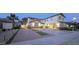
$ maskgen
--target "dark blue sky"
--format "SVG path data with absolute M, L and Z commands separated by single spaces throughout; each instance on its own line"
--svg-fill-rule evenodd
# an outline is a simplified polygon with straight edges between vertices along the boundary
M 18 16 L 19 16 L 20 19 L 24 17 L 31 17 L 42 18 L 46 18 L 53 15 L 57 14 L 58 13 L 14 13 Z M 66 16 L 65 20 L 70 21 L 71 21 L 73 17 L 76 17 L 78 22 L 79 20 L 79 13 L 64 13 L 65 17 Z M 0 13 L 0 17 L 3 18 L 9 15 L 11 13 Z

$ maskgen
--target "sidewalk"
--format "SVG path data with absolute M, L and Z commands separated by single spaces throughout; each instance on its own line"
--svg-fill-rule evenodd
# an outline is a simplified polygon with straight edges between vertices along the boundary
M 12 30 L 3 32 L 0 33 L 0 44 L 3 44 L 7 42 L 13 35 L 17 30 L 16 28 L 16 30 Z

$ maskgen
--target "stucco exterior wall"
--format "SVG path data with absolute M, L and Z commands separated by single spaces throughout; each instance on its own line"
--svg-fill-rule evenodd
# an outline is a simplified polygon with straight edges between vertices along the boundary
M 30 22 L 34 20 L 38 20 L 37 19 L 33 19 L 29 18 L 28 19 L 27 25 L 29 25 L 33 27 L 35 27 L 35 23 L 36 25 L 37 23 L 38 27 L 41 25 L 45 28 L 53 28 L 51 29 L 55 28 L 56 29 L 57 28 L 58 30 L 58 27 L 65 27 L 66 25 L 65 24 L 60 22 L 61 20 L 63 23 L 64 19 L 64 16 L 60 15 L 55 15 L 57 16 L 52 16 L 47 18 L 47 19 L 43 20 L 39 20 L 44 23 L 42 25 L 40 22 L 36 23 L 35 21 L 31 23 Z
M 47 27 L 47 24 L 49 28 L 55 28 L 56 26 L 56 28 L 60 27 L 64 27 L 66 26 L 62 23 L 60 23 L 60 21 L 64 21 L 64 17 L 60 15 L 56 15 L 58 16 L 51 17 L 45 20 L 47 21 L 45 23 Z M 51 24 L 51 25 L 50 26 L 50 24 Z
M 47 19 L 46 18 L 46 23 L 56 23 L 60 21 L 64 21 L 64 17 L 60 15 L 52 17 L 51 17 Z M 60 18 L 61 16 L 61 20 Z

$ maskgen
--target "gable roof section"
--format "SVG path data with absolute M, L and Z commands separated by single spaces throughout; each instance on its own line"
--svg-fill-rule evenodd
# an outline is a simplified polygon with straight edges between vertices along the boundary
M 65 18 L 64 14 L 63 13 L 59 13 L 59 14 L 54 15 L 47 18 L 46 19 L 53 17 L 60 15 L 64 17 Z
M 33 22 L 37 22 L 35 21 L 42 23 L 44 22 L 42 21 L 46 19 L 35 18 L 33 17 L 27 17 L 31 19 L 30 23 Z
M 64 14 L 62 13 L 58 13 L 58 14 L 51 16 L 50 16 L 47 18 L 41 19 L 40 18 L 28 17 L 29 18 L 33 20 L 39 20 L 39 21 L 48 19 L 49 18 L 53 17 L 60 15 L 64 17 L 65 18 Z
M 35 19 L 38 20 L 45 20 L 43 19 L 31 17 L 27 17 L 33 20 Z
M 0 22 L 12 23 L 14 21 L 7 19 L 9 18 L 0 18 Z

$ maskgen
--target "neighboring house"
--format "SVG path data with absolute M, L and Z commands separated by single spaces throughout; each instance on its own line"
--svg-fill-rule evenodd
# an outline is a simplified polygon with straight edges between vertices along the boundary
M 0 18 L 0 29 L 12 29 L 13 27 L 13 22 L 10 20 L 6 18 Z
M 60 22 L 66 24 L 66 27 L 64 28 L 68 28 L 72 30 L 78 30 L 79 28 L 79 23 L 77 22 Z M 63 28 L 62 27 L 62 29 L 63 29 Z
M 13 22 L 14 21 L 7 18 L 0 18 L 0 29 L 12 29 L 16 27 L 20 27 L 21 26 L 21 22 L 18 20 L 16 20 Z M 13 25 L 14 23 L 14 27 Z

